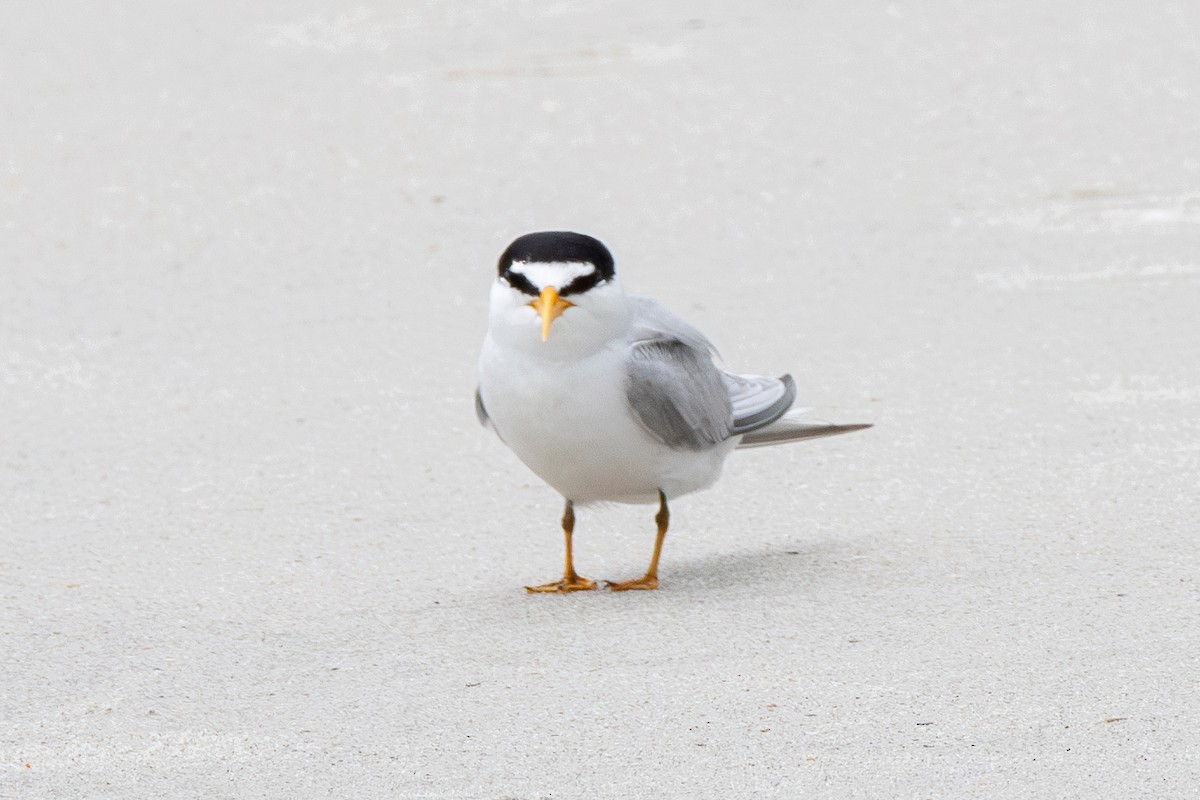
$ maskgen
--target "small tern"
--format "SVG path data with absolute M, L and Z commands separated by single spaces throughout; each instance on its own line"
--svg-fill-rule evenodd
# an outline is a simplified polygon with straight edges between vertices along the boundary
M 488 327 L 478 366 L 477 415 L 529 468 L 564 497 L 565 570 L 562 580 L 525 588 L 530 593 L 561 593 L 596 589 L 596 583 L 575 573 L 572 546 L 576 506 L 605 502 L 658 504 L 656 540 L 647 573 L 639 579 L 606 585 L 613 591 L 657 589 L 659 560 L 669 521 L 668 501 L 714 484 L 732 450 L 829 436 L 867 428 L 867 424 L 838 425 L 800 419 L 805 410 L 792 408 L 797 389 L 789 374 L 778 378 L 727 373 L 714 364 L 715 349 L 704 335 L 652 299 L 626 295 L 617 278 L 611 253 L 598 239 L 574 232 L 535 232 L 517 238 L 501 255 L 491 292 Z

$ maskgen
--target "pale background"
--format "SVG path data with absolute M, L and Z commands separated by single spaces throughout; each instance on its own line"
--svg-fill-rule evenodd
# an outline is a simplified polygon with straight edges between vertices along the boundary
M 654 797 L 857 798 L 1194 797 L 1200 774 L 1200 6 L 1193 2 L 811 3 L 318 3 L 146 2 L 0 4 L 0 798 L 321 797 Z M 715 490 L 677 502 L 658 593 L 528 597 L 519 588 L 560 571 L 559 500 L 474 421 L 470 394 L 495 258 L 516 234 L 549 227 L 583 230 L 607 241 L 630 288 L 658 297 L 712 336 L 732 369 L 796 375 L 803 401 L 830 417 L 878 422 L 867 434 L 735 456 Z M 635 578 L 650 555 L 653 508 L 582 512 L 576 554 L 584 575 Z

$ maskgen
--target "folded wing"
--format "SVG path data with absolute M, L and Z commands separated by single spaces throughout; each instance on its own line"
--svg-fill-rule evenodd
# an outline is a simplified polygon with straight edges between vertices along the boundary
M 732 434 L 734 422 L 730 398 L 721 372 L 712 362 L 710 354 L 676 338 L 657 338 L 633 343 L 626 365 L 626 396 L 635 417 L 652 436 L 673 449 L 703 450 L 725 440 Z
M 627 365 L 626 394 L 634 415 L 646 430 L 664 444 L 678 449 L 703 450 L 732 436 L 740 436 L 739 449 L 841 434 L 868 428 L 869 424 L 840 425 L 800 418 L 808 409 L 792 409 L 797 390 L 790 374 L 775 378 L 753 375 L 732 375 L 717 368 L 712 361 L 716 351 L 704 335 L 652 299 L 633 298 L 637 316 L 636 331 L 643 339 L 632 345 Z

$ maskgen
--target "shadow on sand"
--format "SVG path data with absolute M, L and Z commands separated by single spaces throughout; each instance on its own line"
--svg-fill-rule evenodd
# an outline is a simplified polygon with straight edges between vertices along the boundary
M 765 548 L 749 552 L 744 551 L 673 562 L 665 560 L 664 568 L 660 571 L 661 591 L 674 592 L 707 592 L 749 589 L 760 591 L 770 587 L 814 588 L 853 572 L 853 565 L 859 560 L 861 549 L 854 540 L 826 539 L 802 544 Z

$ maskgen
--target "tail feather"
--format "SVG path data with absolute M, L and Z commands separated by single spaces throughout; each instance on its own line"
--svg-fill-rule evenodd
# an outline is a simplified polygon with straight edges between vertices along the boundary
M 737 448 L 742 449 L 831 436 L 862 430 L 873 426 L 869 423 L 836 424 L 817 420 L 805 420 L 800 418 L 808 409 L 793 409 L 772 424 L 743 434 Z

